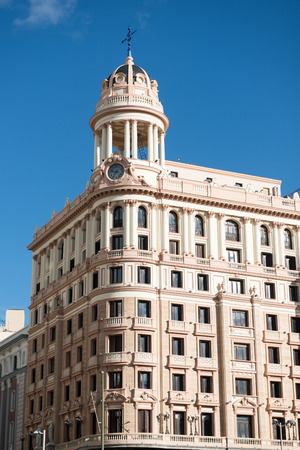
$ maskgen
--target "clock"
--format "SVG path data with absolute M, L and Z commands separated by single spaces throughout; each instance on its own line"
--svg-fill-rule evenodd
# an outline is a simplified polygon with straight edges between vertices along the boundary
M 113 180 L 117 180 L 121 178 L 124 174 L 124 169 L 123 165 L 119 164 L 114 164 L 110 166 L 107 173 L 109 178 Z

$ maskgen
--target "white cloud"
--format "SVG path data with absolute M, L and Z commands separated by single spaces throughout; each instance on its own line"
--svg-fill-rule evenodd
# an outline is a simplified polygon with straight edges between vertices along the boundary
M 138 23 L 140 29 L 144 29 L 146 27 L 151 16 L 151 14 L 144 10 L 141 10 L 136 12 L 136 15 Z
M 0 0 L 0 7 L 8 7 L 12 2 L 12 0 Z
M 60 22 L 67 18 L 72 12 L 76 6 L 77 0 L 29 0 L 29 13 L 28 17 L 24 19 L 18 18 L 13 23 L 18 26 L 31 26 L 52 25 L 56 25 Z M 5 1 L 7 0 L 0 0 L 1 1 Z

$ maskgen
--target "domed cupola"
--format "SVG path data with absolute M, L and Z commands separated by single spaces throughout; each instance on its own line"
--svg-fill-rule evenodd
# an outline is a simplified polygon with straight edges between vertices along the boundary
M 125 63 L 114 70 L 108 78 L 103 80 L 101 84 L 102 90 L 100 100 L 96 106 L 96 111 L 90 121 L 90 125 L 94 133 L 95 141 L 94 169 L 103 161 L 116 151 L 128 158 L 135 159 L 143 159 L 164 165 L 164 136 L 169 124 L 168 118 L 164 115 L 163 107 L 158 98 L 158 85 L 156 81 L 151 79 L 145 70 L 134 64 L 132 56 L 128 56 Z

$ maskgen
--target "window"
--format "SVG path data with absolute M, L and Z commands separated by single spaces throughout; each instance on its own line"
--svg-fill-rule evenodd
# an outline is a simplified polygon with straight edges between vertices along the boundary
M 123 227 L 123 211 L 121 207 L 119 206 L 115 208 L 113 212 L 113 228 L 118 228 Z
M 209 341 L 200 341 L 199 344 L 199 356 L 202 357 L 207 358 L 211 358 L 211 342 Z
M 275 299 L 275 287 L 274 283 L 265 283 L 265 298 L 268 299 Z
M 183 338 L 173 337 L 172 340 L 172 354 L 175 355 L 184 355 L 184 340 Z
M 290 270 L 296 270 L 296 258 L 293 256 L 286 256 L 285 259 L 285 267 Z
M 270 253 L 262 253 L 261 256 L 261 264 L 264 266 L 268 267 L 272 267 L 273 265 L 273 255 Z
M 30 401 L 29 411 L 30 409 L 30 414 L 33 414 L 34 412 L 34 401 L 32 398 Z
M 202 393 L 212 393 L 213 391 L 213 383 L 212 376 L 201 376 L 200 379 L 200 388 Z
M 122 411 L 121 409 L 115 410 L 117 409 L 113 410 L 108 410 L 108 432 L 111 433 L 121 433 L 122 431 Z
M 98 305 L 96 304 L 92 306 L 91 315 L 91 319 L 92 321 L 96 321 L 98 318 Z
M 46 302 L 43 306 L 43 317 L 46 317 L 48 312 L 48 307 Z
M 139 373 L 138 371 L 138 388 L 141 389 L 151 389 L 151 372 L 144 372 L 140 371 Z
M 97 353 L 97 339 L 95 338 L 91 340 L 90 349 L 91 356 L 95 356 Z
M 274 398 L 280 398 L 282 397 L 281 390 L 281 382 L 275 381 L 270 381 L 270 396 Z
M 71 352 L 69 351 L 67 351 L 65 355 L 65 366 L 66 368 L 70 367 L 71 363 Z
M 100 240 L 97 240 L 95 243 L 95 253 L 96 255 L 99 251 L 100 253 L 101 245 Z
M 203 258 L 205 257 L 205 253 L 204 246 L 203 244 L 195 244 L 195 256 L 199 258 Z
M 58 247 L 58 261 L 64 260 L 63 259 L 64 247 L 64 243 L 62 241 Z
M 32 344 L 32 352 L 35 353 L 37 352 L 37 339 L 35 339 L 37 338 L 33 339 Z
M 82 346 L 78 346 L 77 349 L 77 363 L 81 362 L 82 360 L 83 354 L 83 350 Z
M 170 173 L 171 178 L 172 177 L 178 178 L 178 172 L 172 171 Z
M 229 283 L 228 288 L 229 286 L 229 292 L 235 294 L 243 294 L 244 292 L 243 285 L 243 281 L 241 280 L 235 280 L 229 279 Z
M 138 335 L 138 352 L 151 353 L 151 336 L 149 335 Z
M 44 377 L 44 364 L 41 364 L 40 367 L 40 379 L 43 379 Z
M 268 355 L 269 363 L 278 364 L 280 363 L 279 352 L 279 348 L 277 347 L 268 347 Z
M 81 280 L 78 285 L 78 295 L 80 299 L 84 294 L 84 282 L 85 281 Z
M 185 433 L 185 427 L 186 423 L 185 418 L 185 413 L 183 412 L 174 412 L 173 415 L 174 421 L 173 419 L 174 425 L 174 434 L 177 435 L 184 435 Z
M 238 415 L 237 418 L 237 436 L 240 438 L 252 438 L 252 420 L 251 416 L 242 416 Z
M 235 241 L 239 241 L 239 228 L 237 223 L 233 221 L 229 220 L 227 220 L 225 224 L 225 238 L 226 240 Z
M 13 367 L 15 371 L 18 367 L 18 360 L 17 356 L 14 356 L 14 364 Z
M 141 433 L 151 433 L 151 415 L 152 411 L 148 409 L 144 410 L 138 410 L 138 432 Z
M 208 291 L 208 275 L 198 274 L 197 279 L 197 286 L 198 290 L 204 291 Z
M 138 267 L 138 283 L 145 284 L 150 284 L 150 267 Z
M 81 396 L 82 389 L 82 385 L 81 380 L 80 380 L 76 382 L 76 396 L 77 398 Z
M 91 428 L 90 426 L 91 434 L 97 434 L 98 432 L 98 427 L 97 418 L 95 412 L 94 412 L 90 414 L 90 420 Z
M 40 291 L 40 285 L 39 281 L 36 285 L 36 293 L 37 295 Z
M 292 243 L 292 238 L 291 231 L 287 229 L 285 229 L 284 232 L 284 243 L 285 249 L 291 249 L 293 248 Z
M 68 319 L 67 322 L 67 335 L 71 334 L 72 332 L 72 319 Z
M 111 284 L 122 283 L 122 267 L 111 267 L 110 270 L 110 282 Z
M 138 227 L 141 228 L 147 228 L 147 216 L 146 211 L 144 207 L 139 207 L 138 210 Z
M 170 254 L 174 254 L 178 255 L 179 253 L 179 243 L 178 241 L 170 240 L 169 243 L 169 252 Z
M 268 246 L 269 244 L 268 234 L 268 230 L 266 226 L 262 225 L 260 228 L 260 232 L 261 244 L 263 246 Z
M 266 318 L 267 326 L 267 330 L 273 331 L 277 331 L 278 330 L 277 321 L 277 316 L 275 315 L 267 315 Z
M 50 342 L 51 342 L 55 341 L 56 337 L 56 327 L 54 326 L 50 328 Z
M 294 333 L 300 333 L 300 317 L 292 317 L 291 320 L 291 331 Z
M 174 321 L 183 321 L 183 305 L 176 304 L 172 304 L 171 307 L 171 319 Z
M 234 359 L 237 360 L 249 360 L 249 345 L 247 344 L 234 344 Z
M 35 326 L 38 322 L 38 310 L 36 309 L 33 314 L 33 323 Z
M 94 392 L 95 391 L 97 390 L 97 376 L 98 375 L 94 374 L 90 376 L 90 391 Z
M 69 287 L 67 296 L 68 298 L 68 304 L 71 304 L 73 300 L 73 290 L 74 289 L 70 288 Z
M 112 238 L 112 249 L 114 250 L 123 249 L 123 235 L 114 235 Z
M 285 440 L 286 438 L 286 429 L 285 422 L 284 418 L 276 417 L 277 423 L 280 422 L 282 426 L 281 428 L 282 434 L 282 439 Z M 276 425 L 273 422 L 273 439 L 279 440 L 281 439 L 280 432 L 280 427 Z
M 240 251 L 238 250 L 230 249 L 226 249 L 227 255 L 227 261 L 235 263 L 239 263 L 240 261 Z
M 151 303 L 150 301 L 142 300 L 138 300 L 138 317 L 146 317 L 150 318 L 151 316 Z
M 70 269 L 69 269 L 71 273 L 74 269 L 75 267 L 75 258 L 71 258 L 70 260 L 70 264 L 69 265 Z
M 248 315 L 247 311 L 233 310 L 232 314 L 233 322 L 233 326 L 247 327 L 248 325 Z
M 58 269 L 58 279 L 60 279 L 62 277 L 63 273 L 63 268 L 62 267 Z
M 213 434 L 213 415 L 210 413 L 202 413 L 201 416 L 201 435 L 204 436 L 212 436 Z
M 298 365 L 296 366 L 300 365 L 300 350 L 298 349 L 294 349 L 293 352 L 294 361 L 294 365 Z
M 64 393 L 64 397 L 65 401 L 69 401 L 70 399 L 70 385 L 66 385 L 65 388 Z
M 171 287 L 180 288 L 182 288 L 182 272 L 178 271 L 171 271 Z
M 238 182 L 236 182 L 234 186 L 237 187 L 242 188 L 243 186 L 243 184 Z
M 122 352 L 122 335 L 120 334 L 116 335 L 109 336 L 109 352 Z
M 115 300 L 109 302 L 109 314 L 111 318 L 114 317 L 122 317 L 122 300 Z
M 209 324 L 210 322 L 210 308 L 206 307 L 199 307 L 198 310 L 198 322 L 200 323 L 204 323 Z
M 48 391 L 47 400 L 47 402 L 48 406 L 52 406 L 54 403 L 54 391 L 52 390 L 50 391 Z
M 97 271 L 93 273 L 92 280 L 92 289 L 94 289 L 98 288 L 98 271 Z
M 244 379 L 236 378 L 235 381 L 235 393 L 238 395 L 251 395 L 251 384 L 250 379 Z
M 204 235 L 203 220 L 201 216 L 197 215 L 196 217 L 195 215 L 195 235 L 198 236 L 202 236 Z
M 54 373 L 55 369 L 55 358 L 53 357 L 49 359 L 48 362 L 48 373 L 50 374 Z
M 147 250 L 149 249 L 148 244 L 148 236 L 139 235 L 138 238 L 138 249 L 143 250 Z
M 78 316 L 78 329 L 81 329 L 83 326 L 83 313 L 79 313 Z
M 290 301 L 293 301 L 298 302 L 299 300 L 299 290 L 298 286 L 289 286 L 289 295 Z
M 205 179 L 205 183 L 206 182 L 210 184 L 212 183 L 213 179 L 209 177 L 208 177 Z
M 109 389 L 118 389 L 122 388 L 122 371 L 113 371 L 115 372 L 110 372 L 108 373 L 109 381 Z
M 41 395 L 39 398 L 39 411 L 42 411 L 43 407 L 43 398 Z
M 300 399 L 300 383 L 296 383 L 295 385 L 296 399 Z
M 34 367 L 31 371 L 31 383 L 34 383 L 36 380 L 36 370 Z
M 173 374 L 172 377 L 172 386 L 174 391 L 183 391 L 185 390 L 184 383 L 184 374 Z
M 169 232 L 178 233 L 178 217 L 176 213 L 172 211 L 169 214 Z

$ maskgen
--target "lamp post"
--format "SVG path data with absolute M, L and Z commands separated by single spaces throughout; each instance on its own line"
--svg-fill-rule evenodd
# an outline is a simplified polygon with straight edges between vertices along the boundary
M 164 420 L 166 421 L 166 425 L 165 434 L 170 434 L 170 432 L 168 428 L 168 421 L 170 417 L 170 413 L 167 411 L 163 416 Z
M 23 433 L 20 437 L 21 445 L 21 450 L 24 450 L 24 446 L 25 436 Z
M 37 440 L 38 440 L 38 436 L 43 436 L 43 444 L 42 449 L 45 450 L 46 450 L 46 430 L 41 430 L 40 426 L 38 426 L 38 429 L 32 434 L 35 434 L 37 436 Z
M 288 420 L 286 423 L 287 424 L 284 424 L 280 421 L 278 419 L 274 418 L 273 420 L 273 424 L 278 427 L 279 427 L 280 433 L 280 442 L 281 450 L 283 450 L 283 444 L 282 431 L 283 427 L 286 427 L 288 429 L 288 433 L 289 439 L 290 441 L 290 430 L 292 427 L 293 431 L 293 440 L 297 439 L 296 438 L 295 435 L 295 431 L 296 421 L 293 419 Z

